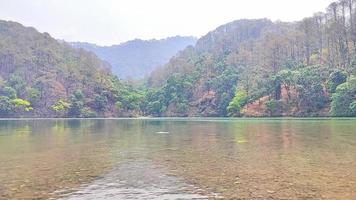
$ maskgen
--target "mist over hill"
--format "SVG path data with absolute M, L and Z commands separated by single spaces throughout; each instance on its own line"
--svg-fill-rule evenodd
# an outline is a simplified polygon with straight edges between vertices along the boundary
M 193 37 L 185 37 L 177 36 L 159 40 L 142 40 L 138 39 L 126 42 L 119 45 L 105 46 L 99 46 L 94 44 L 75 42 L 70 44 L 75 47 L 84 49 L 94 53 L 103 60 L 111 64 L 113 73 L 122 79 L 132 78 L 133 79 L 141 79 L 148 75 L 158 67 L 166 63 L 175 55 L 180 51 L 184 49 L 188 46 L 196 43 L 197 39 Z

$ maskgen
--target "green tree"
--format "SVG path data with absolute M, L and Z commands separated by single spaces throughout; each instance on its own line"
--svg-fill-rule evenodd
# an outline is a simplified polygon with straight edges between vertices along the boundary
M 96 94 L 94 97 L 93 107 L 98 111 L 104 111 L 108 103 L 108 98 L 104 95 L 100 95 Z
M 97 117 L 97 113 L 89 108 L 88 107 L 84 107 L 81 111 L 81 117 L 88 118 L 93 118 Z
M 68 113 L 70 117 L 81 117 L 82 115 L 82 110 L 84 107 L 84 95 L 81 90 L 76 90 L 70 98 L 70 105 L 69 111 Z
M 38 103 L 39 99 L 40 101 L 40 91 L 36 88 L 32 88 L 28 87 L 27 89 L 26 87 L 26 91 L 28 99 L 31 103 L 31 104 L 35 104 Z
M 134 93 L 130 93 L 122 97 L 122 98 L 121 102 L 123 107 L 127 110 L 139 110 L 140 108 L 140 104 L 143 97 L 141 94 Z
M 293 86 L 294 82 L 294 75 L 293 71 L 289 70 L 281 70 L 277 75 L 278 78 L 277 78 L 286 90 L 287 94 L 287 102 L 288 104 L 291 99 L 291 87 Z M 279 89 L 281 89 L 280 87 Z
M 71 106 L 72 105 L 64 100 L 58 100 L 55 104 L 51 106 L 51 109 L 57 113 L 61 115 L 59 116 L 63 116 L 67 113 Z
M 349 107 L 351 112 L 352 113 L 356 113 L 356 100 L 354 100 L 350 105 Z
M 270 117 L 271 116 L 280 116 L 283 109 L 282 102 L 281 100 L 276 100 L 272 99 L 272 100 L 267 101 L 265 104 L 267 111 Z
M 17 94 L 16 90 L 11 87 L 4 87 L 2 92 L 4 96 L 6 96 L 10 98 L 11 99 L 13 99 L 17 98 Z
M 34 109 L 31 107 L 31 103 L 29 101 L 17 98 L 18 99 L 14 99 L 10 101 L 13 106 L 14 109 L 18 111 L 16 112 L 20 112 L 24 111 L 28 112 Z
M 147 113 L 155 116 L 159 116 L 164 112 L 165 112 L 166 109 L 165 105 L 164 105 L 159 101 L 155 101 L 153 102 L 149 102 L 147 105 L 146 109 Z
M 301 115 L 305 115 L 309 116 L 309 115 L 313 114 L 323 108 L 327 105 L 328 99 L 324 91 L 323 84 L 322 86 L 324 76 L 321 68 L 317 66 L 311 66 L 299 69 L 294 73 L 295 87 L 298 93 L 297 100 L 297 105 L 301 113 Z
M 115 104 L 115 108 L 118 110 L 122 109 L 122 103 L 119 101 L 118 100 Z
M 9 86 L 13 88 L 17 91 L 24 91 L 25 87 L 26 87 L 26 83 L 20 76 L 12 74 L 7 82 Z
M 241 90 L 240 90 L 238 91 L 237 91 L 235 96 L 229 104 L 227 108 L 228 115 L 233 117 L 240 116 L 240 112 L 243 106 L 247 103 L 247 99 L 248 97 L 245 91 Z
M 331 114 L 334 116 L 356 116 L 356 111 L 355 107 L 356 101 L 356 78 L 352 76 L 348 81 L 342 84 L 337 87 L 335 93 L 333 93 L 332 97 L 331 110 Z
M 327 88 L 330 93 L 334 93 L 336 90 L 337 86 L 339 86 L 341 84 L 346 82 L 347 78 L 347 73 L 339 70 L 336 71 L 330 74 L 329 80 L 327 82 Z
M 4 96 L 0 96 L 0 115 L 1 117 L 5 117 L 9 115 L 12 110 L 12 108 L 11 99 L 8 97 Z

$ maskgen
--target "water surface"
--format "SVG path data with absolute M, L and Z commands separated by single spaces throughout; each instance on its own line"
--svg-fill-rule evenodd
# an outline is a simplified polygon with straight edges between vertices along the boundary
M 0 199 L 46 199 L 50 198 L 75 199 L 206 199 L 213 198 L 252 199 L 356 199 L 356 119 L 169 119 L 95 119 L 91 120 L 0 120 Z

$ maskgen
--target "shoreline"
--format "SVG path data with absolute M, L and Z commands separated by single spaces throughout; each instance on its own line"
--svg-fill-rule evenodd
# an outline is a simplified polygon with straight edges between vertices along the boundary
M 354 117 L 236 117 L 232 118 L 226 117 L 131 117 L 133 118 L 127 117 L 123 117 L 93 118 L 47 118 L 43 117 L 35 118 L 28 117 L 30 118 L 0 118 L 0 121 L 24 121 L 29 120 L 27 121 L 44 120 L 175 120 L 180 121 L 180 120 L 184 121 L 188 120 L 193 121 L 223 121 L 228 120 L 226 121 L 243 120 L 356 120 L 356 116 Z

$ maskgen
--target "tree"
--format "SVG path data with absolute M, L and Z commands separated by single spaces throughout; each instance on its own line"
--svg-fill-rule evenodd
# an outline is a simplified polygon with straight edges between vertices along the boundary
M 122 109 L 122 103 L 119 101 L 118 100 L 115 104 L 115 108 L 118 110 Z
M 140 104 L 142 99 L 142 95 L 133 93 L 132 95 L 131 93 L 123 96 L 121 101 L 123 108 L 125 108 L 127 110 L 139 110 L 140 108 Z
M 55 103 L 55 104 L 51 106 L 51 109 L 57 113 L 61 116 L 64 116 L 68 111 L 71 107 L 71 104 L 67 102 L 64 100 L 57 100 L 59 101 Z
M 303 68 L 295 72 L 295 87 L 298 93 L 297 100 L 297 104 L 300 111 L 302 115 L 308 115 L 312 114 L 325 107 L 328 101 L 328 99 L 324 91 L 323 84 L 322 86 L 324 76 L 322 70 L 317 67 L 319 66 L 308 66 L 310 67 Z
M 2 93 L 3 95 L 11 99 L 13 99 L 17 98 L 17 94 L 16 90 L 11 87 L 4 87 Z
M 277 116 L 281 115 L 282 110 L 283 110 L 282 106 L 282 102 L 277 100 L 272 99 L 272 100 L 267 101 L 265 104 L 267 111 L 269 114 L 269 116 Z
M 282 84 L 285 89 L 286 89 L 287 95 L 288 97 L 287 102 L 288 104 L 291 99 L 291 87 L 293 86 L 294 82 L 294 75 L 292 71 L 290 70 L 281 70 L 277 75 L 275 79 L 279 80 L 280 84 Z
M 336 70 L 335 72 L 331 73 L 328 81 L 327 82 L 327 88 L 330 93 L 334 93 L 337 87 L 338 86 L 343 83 L 346 82 L 347 78 L 347 74 L 344 72 L 340 70 Z
M 351 113 L 356 113 L 356 101 L 355 100 L 350 104 L 349 108 Z
M 89 108 L 90 107 L 84 107 L 81 111 L 81 117 L 88 118 L 93 118 L 97 117 L 97 113 Z
M 98 111 L 104 111 L 104 108 L 105 110 L 107 103 L 108 105 L 108 98 L 104 95 L 100 95 L 96 94 L 94 97 L 93 107 Z
M 84 107 L 84 95 L 81 90 L 76 90 L 70 98 L 70 104 L 69 113 L 68 111 L 69 116 L 77 117 L 81 117 L 82 115 L 82 110 Z
M 241 90 L 239 91 L 237 91 L 235 96 L 229 104 L 227 108 L 228 115 L 230 116 L 234 116 L 234 117 L 242 115 L 240 113 L 240 112 L 242 108 L 247 102 L 247 97 L 248 97 L 245 91 Z
M 27 98 L 31 104 L 35 104 L 38 103 L 39 99 L 40 101 L 40 91 L 36 88 L 32 88 L 28 87 L 27 89 L 26 87 L 26 94 Z
M 14 74 L 12 74 L 7 82 L 9 86 L 13 88 L 17 91 L 24 91 L 26 84 L 24 80 L 19 76 Z
M 10 98 L 5 96 L 0 96 L 0 115 L 1 117 L 5 117 L 9 115 L 12 110 L 11 108 L 12 106 Z
M 20 112 L 24 111 L 28 112 L 34 109 L 31 107 L 31 103 L 29 101 L 17 98 L 18 99 L 14 99 L 10 101 L 13 106 L 14 110 L 18 112 Z
M 164 111 L 165 113 L 166 108 L 165 105 L 164 105 L 159 101 L 155 101 L 153 102 L 149 102 L 147 106 L 147 113 L 148 113 L 155 116 L 160 116 Z
M 355 107 L 356 101 L 356 79 L 355 77 L 351 77 L 348 81 L 340 85 L 336 88 L 336 92 L 332 95 L 331 112 L 332 116 L 356 116 L 356 111 Z

